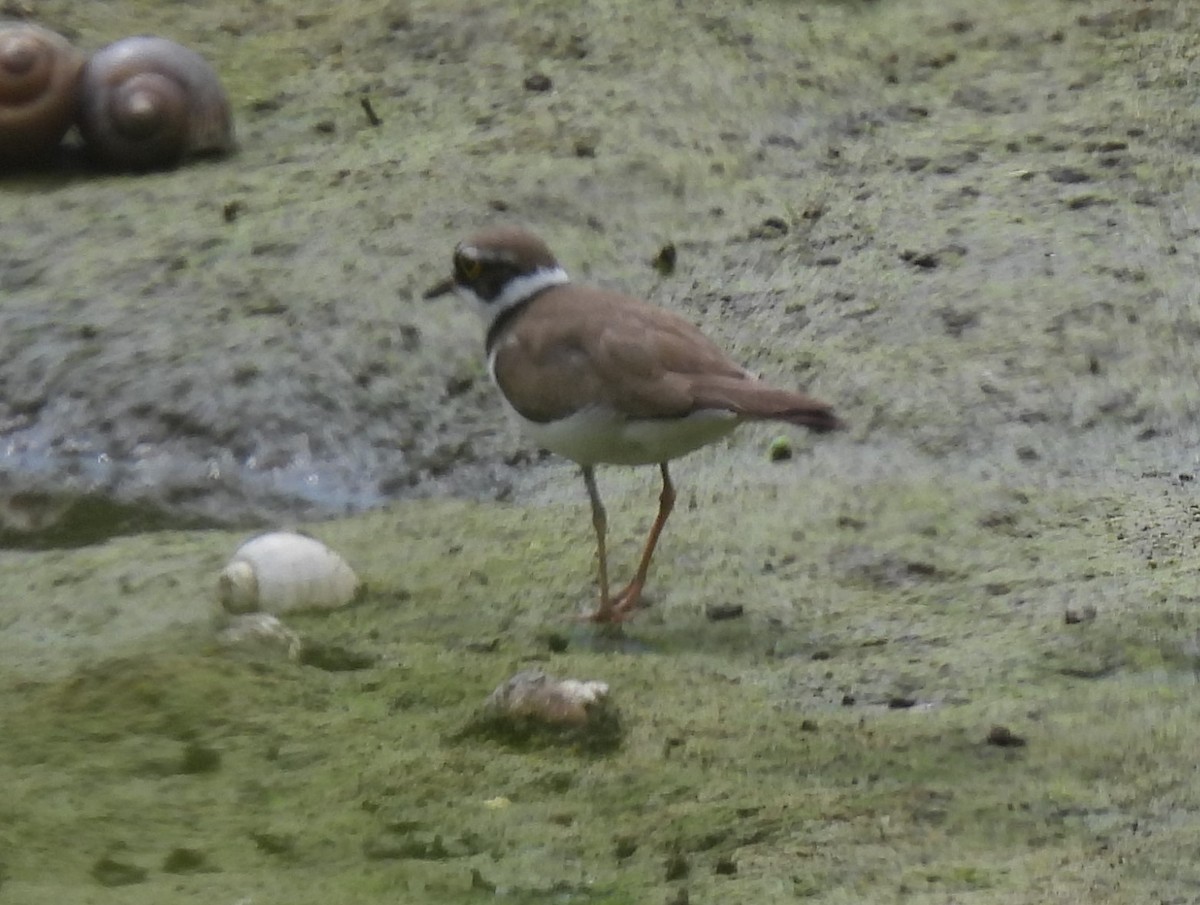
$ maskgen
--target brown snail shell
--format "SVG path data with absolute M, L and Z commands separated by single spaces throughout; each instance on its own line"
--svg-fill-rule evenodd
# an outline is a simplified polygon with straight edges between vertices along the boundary
M 84 67 L 80 89 L 79 126 L 86 142 L 100 161 L 113 168 L 140 170 L 172 166 L 188 156 L 229 152 L 234 145 L 231 109 L 217 73 L 198 53 L 162 37 L 136 36 L 114 42 L 94 54 Z
M 56 146 L 70 126 L 75 114 L 78 82 L 85 58 L 65 38 L 52 31 L 32 24 L 0 22 L 0 159 L 31 161 Z

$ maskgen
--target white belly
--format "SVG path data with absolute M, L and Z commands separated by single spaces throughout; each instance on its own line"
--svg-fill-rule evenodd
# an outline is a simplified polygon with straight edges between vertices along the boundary
M 701 410 L 683 418 L 632 420 L 618 416 L 609 410 L 598 408 L 585 409 L 563 420 L 546 423 L 531 422 L 510 409 L 526 435 L 539 446 L 583 465 L 608 464 L 636 465 L 661 463 L 683 455 L 729 434 L 740 423 L 736 414 L 723 410 Z

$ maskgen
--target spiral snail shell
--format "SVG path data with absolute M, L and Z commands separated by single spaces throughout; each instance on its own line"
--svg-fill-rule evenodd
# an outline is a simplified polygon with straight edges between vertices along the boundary
M 84 57 L 61 35 L 36 25 L 0 22 L 0 159 L 30 161 L 57 145 L 71 124 L 75 114 L 76 92 Z
M 95 53 L 84 66 L 80 88 L 79 125 L 85 140 L 102 164 L 119 169 L 143 170 L 173 166 L 185 157 L 231 151 L 234 143 L 232 119 L 228 99 L 215 70 L 197 53 L 163 37 L 137 36 L 116 41 Z

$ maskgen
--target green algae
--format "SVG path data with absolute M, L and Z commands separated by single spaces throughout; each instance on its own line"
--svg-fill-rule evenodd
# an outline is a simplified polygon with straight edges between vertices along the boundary
M 581 503 L 538 507 L 414 504 L 316 529 L 358 566 L 370 589 L 363 602 L 337 613 L 288 619 L 305 636 L 373 655 L 379 665 L 350 672 L 236 658 L 212 648 L 200 594 L 177 617 L 190 627 L 133 642 L 109 635 L 116 652 L 58 677 L 7 682 L 1 755 L 6 801 L 8 888 L 24 902 L 89 891 L 84 901 L 109 902 L 105 888 L 88 885 L 89 871 L 103 858 L 147 872 L 143 881 L 118 887 L 125 901 L 247 896 L 307 902 L 334 894 L 371 902 L 402 891 L 434 901 L 464 901 L 492 888 L 515 900 L 637 901 L 651 890 L 683 885 L 695 896 L 744 901 L 801 895 L 835 901 L 882 894 L 927 897 L 984 893 L 998 901 L 1023 900 L 1030 890 L 1108 889 L 1135 882 L 1122 863 L 1152 845 L 1137 826 L 1156 826 L 1155 858 L 1195 843 L 1191 753 L 1196 743 L 1193 667 L 1184 662 L 1194 622 L 1170 588 L 1187 567 L 1165 562 L 1152 570 L 1116 536 L 1146 513 L 1068 491 L 1032 502 L 1005 488 L 980 497 L 972 486 L 939 484 L 864 488 L 851 511 L 821 512 L 823 499 L 797 505 L 762 485 L 737 489 L 757 514 L 753 528 L 731 539 L 720 527 L 720 503 L 686 513 L 687 527 L 665 538 L 653 608 L 628 628 L 641 653 L 593 652 L 569 622 L 589 599 L 589 540 Z M 519 750 L 460 732 L 491 689 L 525 664 L 610 683 L 628 732 L 620 749 L 606 757 L 546 748 Z M 134 588 L 99 584 L 98 604 L 140 610 L 166 596 L 148 581 Z M 738 623 L 706 623 L 702 605 L 733 595 L 750 609 Z M 129 562 L 163 547 L 156 538 L 135 538 L 105 545 L 114 562 Z M 1086 599 L 1098 609 L 1093 622 L 1065 625 L 1063 601 Z M 686 568 L 686 556 L 696 549 L 723 553 L 720 574 Z M 1009 725 L 1028 744 L 1005 750 L 985 741 L 993 725 Z M 206 557 L 179 568 L 179 585 L 202 585 L 211 575 Z M 780 525 L 809 525 L 794 561 L 779 538 Z M 641 495 L 615 494 L 610 509 L 618 522 L 642 507 Z M 180 849 L 194 853 L 206 869 L 182 873 L 163 869 Z M 76 554 L 42 553 L 40 572 L 68 571 Z M 1170 876 L 1143 876 L 1153 889 L 1189 882 L 1185 865 Z M 548 626 L 571 639 L 559 654 L 543 644 Z M 772 605 L 773 595 L 812 582 L 811 593 Z M 203 534 L 188 540 L 233 548 L 232 535 Z M 1078 667 L 1088 657 L 1111 661 L 1096 673 Z M 915 705 L 898 710 L 888 703 L 903 692 Z

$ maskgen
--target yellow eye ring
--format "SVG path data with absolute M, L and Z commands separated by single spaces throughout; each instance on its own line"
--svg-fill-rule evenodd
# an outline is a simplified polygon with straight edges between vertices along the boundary
M 467 280 L 472 281 L 478 278 L 481 274 L 483 269 L 482 264 L 479 260 L 473 258 L 461 257 L 458 262 L 458 271 L 461 278 Z

